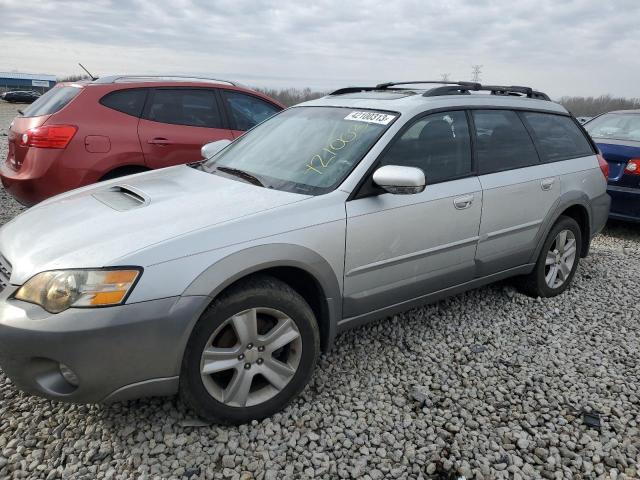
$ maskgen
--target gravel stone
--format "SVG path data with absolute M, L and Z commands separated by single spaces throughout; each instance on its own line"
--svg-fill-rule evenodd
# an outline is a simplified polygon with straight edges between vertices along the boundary
M 590 257 L 582 259 L 571 289 L 553 299 L 532 299 L 520 294 L 507 282 L 458 295 L 434 305 L 414 309 L 340 335 L 331 353 L 322 357 L 308 389 L 281 412 L 265 420 L 238 427 L 201 424 L 174 398 L 154 398 L 107 405 L 74 405 L 50 401 L 20 393 L 0 370 L 0 479 L 84 479 L 254 478 L 261 480 L 310 478 L 451 478 L 518 479 L 543 478 L 637 478 L 640 467 L 640 289 L 640 226 L 612 222 L 593 242 Z M 7 156 L 6 131 L 19 106 L 0 103 L 0 160 Z M 0 226 L 25 210 L 0 187 Z M 590 429 L 582 420 L 584 412 L 600 412 L 601 430 Z

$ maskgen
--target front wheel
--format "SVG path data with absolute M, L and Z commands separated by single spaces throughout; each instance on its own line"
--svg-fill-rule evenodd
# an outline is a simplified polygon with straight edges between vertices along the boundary
M 285 283 L 268 276 L 256 276 L 236 285 L 216 299 L 199 320 L 189 340 L 184 356 L 180 380 L 180 393 L 183 401 L 204 419 L 215 422 L 237 424 L 264 418 L 280 410 L 301 391 L 310 379 L 319 353 L 319 329 L 312 310 L 303 298 Z
M 520 279 L 518 286 L 522 292 L 535 297 L 550 297 L 558 295 L 568 288 L 575 274 L 579 262 L 582 242 L 582 234 L 579 226 L 573 218 L 561 216 L 550 231 L 541 251 L 533 271 Z

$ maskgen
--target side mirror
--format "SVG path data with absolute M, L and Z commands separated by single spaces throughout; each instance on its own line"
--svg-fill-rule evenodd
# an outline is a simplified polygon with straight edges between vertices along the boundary
M 388 165 L 379 168 L 374 172 L 373 177 L 374 183 L 388 192 L 394 194 L 414 194 L 422 192 L 425 189 L 426 183 L 424 172 L 419 168 L 393 165 Z
M 221 150 L 231 143 L 231 141 L 226 139 L 222 139 L 224 140 L 220 140 L 208 143 L 202 146 L 201 150 L 201 154 L 204 159 L 209 159 Z

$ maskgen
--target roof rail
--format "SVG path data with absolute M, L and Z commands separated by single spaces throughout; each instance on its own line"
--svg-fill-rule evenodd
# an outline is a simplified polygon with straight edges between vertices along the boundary
M 225 83 L 236 87 L 238 84 L 232 81 L 209 77 L 182 75 L 164 75 L 142 74 L 140 75 L 114 75 L 104 76 L 97 79 L 92 83 L 103 84 L 126 82 L 167 81 L 195 81 L 219 83 Z
M 473 91 L 488 91 L 494 95 L 521 96 L 523 95 L 529 98 L 544 100 L 551 100 L 544 92 L 536 91 L 529 87 L 519 86 L 507 86 L 483 85 L 477 82 L 459 81 L 438 81 L 428 80 L 425 81 L 389 82 L 379 84 L 373 87 L 349 87 L 341 88 L 329 94 L 332 95 L 338 95 L 350 93 L 379 90 L 385 90 L 393 87 L 405 85 L 436 84 L 441 86 L 427 90 L 423 95 L 426 97 L 448 95 L 466 95 Z
M 518 86 L 506 86 L 486 85 L 476 84 L 464 85 L 462 81 L 457 84 L 434 88 L 424 93 L 423 96 L 428 97 L 435 96 L 468 94 L 472 91 L 488 91 L 494 95 L 519 96 L 523 95 L 528 98 L 544 100 L 550 101 L 549 96 L 542 92 L 534 90 L 530 87 Z
M 438 81 L 428 80 L 426 81 L 418 81 L 396 82 L 390 82 L 378 84 L 375 88 L 378 89 L 385 89 L 396 86 L 401 85 L 431 84 L 450 85 L 456 85 L 468 87 L 478 87 L 481 85 L 475 82 L 457 81 Z
M 481 85 L 473 82 L 459 82 L 437 81 L 409 81 L 405 82 L 392 82 L 382 83 L 375 86 L 358 87 L 356 86 L 341 88 L 330 93 L 329 95 L 337 95 L 378 90 L 385 90 L 395 86 L 406 85 L 429 84 L 453 85 L 476 86 Z
M 375 87 L 358 87 L 354 86 L 352 87 L 345 87 L 334 91 L 329 94 L 330 95 L 338 95 L 351 93 L 355 93 L 368 91 L 372 91 L 376 89 Z

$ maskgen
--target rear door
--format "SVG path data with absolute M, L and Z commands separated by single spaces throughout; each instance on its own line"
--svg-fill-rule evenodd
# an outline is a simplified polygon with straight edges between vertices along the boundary
M 472 110 L 476 133 L 476 153 L 483 193 L 483 207 L 479 241 L 476 258 L 479 276 L 485 276 L 522 265 L 527 263 L 536 245 L 536 237 L 548 212 L 560 195 L 559 178 L 552 164 L 543 164 L 540 160 L 531 137 L 517 112 L 508 110 Z
M 282 110 L 281 108 L 262 99 L 255 96 L 235 91 L 223 90 L 222 96 L 233 132 L 234 138 L 238 137 L 248 130 Z
M 138 134 L 147 165 L 152 168 L 159 168 L 201 160 L 200 148 L 208 142 L 225 139 L 233 140 L 233 133 L 228 129 L 220 108 L 218 95 L 215 89 L 203 88 L 155 88 L 152 92 L 138 126 Z

